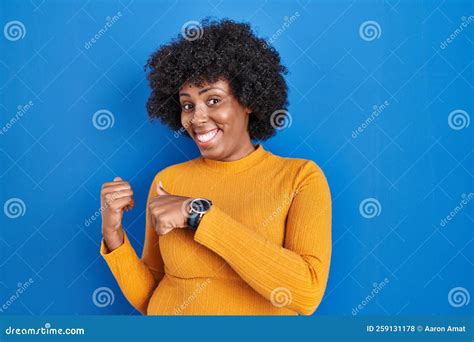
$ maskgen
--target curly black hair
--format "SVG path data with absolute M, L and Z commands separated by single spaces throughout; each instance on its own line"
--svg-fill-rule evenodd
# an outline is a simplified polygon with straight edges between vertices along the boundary
M 181 130 L 181 108 L 178 95 L 180 87 L 187 82 L 200 86 L 205 82 L 212 83 L 222 79 L 227 80 L 233 94 L 240 103 L 251 110 L 248 131 L 251 139 L 266 140 L 275 134 L 276 127 L 271 114 L 278 111 L 281 120 L 281 113 L 285 113 L 288 105 L 287 92 L 287 85 L 283 76 L 288 72 L 286 67 L 281 64 L 279 53 L 263 39 L 256 36 L 248 23 L 238 23 L 229 19 L 215 20 L 207 18 L 200 23 L 194 22 L 194 27 L 183 27 L 182 33 L 167 44 L 162 46 L 150 56 L 145 66 L 145 71 L 150 70 L 147 76 L 151 91 L 147 104 L 148 115 L 151 120 L 158 119 L 174 130 Z

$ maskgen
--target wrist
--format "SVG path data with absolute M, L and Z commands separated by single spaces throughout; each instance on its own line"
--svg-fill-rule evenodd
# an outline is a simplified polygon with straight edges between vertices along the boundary
M 103 238 L 105 243 L 106 249 L 110 252 L 120 247 L 124 242 L 124 234 L 123 229 L 119 229 L 119 230 L 103 234 Z
M 189 207 L 187 218 L 187 223 L 188 227 L 192 230 L 196 230 L 198 227 L 203 217 L 210 209 L 212 205 L 212 201 L 208 199 L 204 198 L 194 198 L 189 202 L 188 209 Z

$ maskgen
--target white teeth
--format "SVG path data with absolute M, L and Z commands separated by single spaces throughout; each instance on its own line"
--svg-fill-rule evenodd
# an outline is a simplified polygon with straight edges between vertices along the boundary
M 218 131 L 218 129 L 216 129 L 214 130 L 209 132 L 205 134 L 199 134 L 197 135 L 197 139 L 201 142 L 207 142 L 214 138 Z

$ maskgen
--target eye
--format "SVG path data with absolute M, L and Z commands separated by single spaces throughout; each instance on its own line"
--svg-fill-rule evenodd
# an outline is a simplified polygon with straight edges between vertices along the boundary
M 192 110 L 193 106 L 193 105 L 189 103 L 186 103 L 181 106 L 183 111 L 188 111 Z
M 221 100 L 218 98 L 211 98 L 208 100 L 208 104 L 210 105 L 214 105 L 220 102 Z

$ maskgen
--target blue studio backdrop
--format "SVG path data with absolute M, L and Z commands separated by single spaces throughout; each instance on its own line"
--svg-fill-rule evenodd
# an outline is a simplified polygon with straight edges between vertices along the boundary
M 277 155 L 313 159 L 327 175 L 333 202 L 333 252 L 330 275 L 325 296 L 315 315 L 432 315 L 464 315 L 474 313 L 470 296 L 473 292 L 473 166 L 472 139 L 473 89 L 474 10 L 473 1 L 235 1 L 51 1 L 45 2 L 8 0 L 1 3 L 0 72 L 0 178 L 1 182 L 0 243 L 0 302 L 3 314 L 138 314 L 123 296 L 99 251 L 101 232 L 99 192 L 102 183 L 119 176 L 131 182 L 135 192 L 135 209 L 125 214 L 124 225 L 135 248 L 140 255 L 144 237 L 146 195 L 154 175 L 164 167 L 197 157 L 200 153 L 192 141 L 147 118 L 145 106 L 149 91 L 143 67 L 150 53 L 180 33 L 184 25 L 196 25 L 207 16 L 250 22 L 256 32 L 275 47 L 290 71 L 286 78 L 289 88 L 289 119 L 275 137 L 263 143 L 264 147 Z

